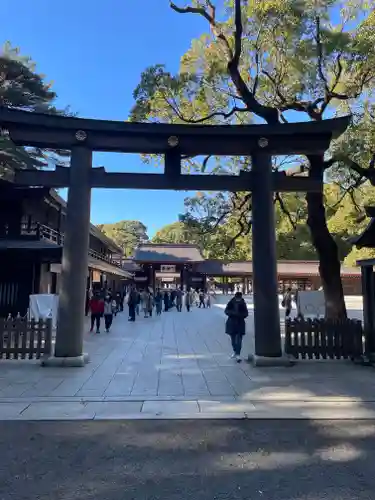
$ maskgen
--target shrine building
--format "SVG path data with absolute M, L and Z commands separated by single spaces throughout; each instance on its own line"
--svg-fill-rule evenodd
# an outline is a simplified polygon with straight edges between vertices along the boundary
M 251 292 L 252 286 L 253 267 L 251 261 L 229 261 L 205 259 L 197 245 L 185 244 L 156 244 L 149 243 L 138 246 L 132 258 L 123 261 L 123 269 L 133 274 L 132 282 L 136 284 L 138 288 L 148 287 L 155 288 L 172 288 L 184 286 L 196 289 L 205 289 L 212 284 L 226 292 L 233 291 L 237 284 L 247 293 Z M 287 287 L 316 290 L 320 288 L 321 284 L 318 261 L 279 260 L 277 264 L 279 291 L 283 292 Z M 361 295 L 361 273 L 359 268 L 350 268 L 342 267 L 341 272 L 344 294 L 349 295 Z

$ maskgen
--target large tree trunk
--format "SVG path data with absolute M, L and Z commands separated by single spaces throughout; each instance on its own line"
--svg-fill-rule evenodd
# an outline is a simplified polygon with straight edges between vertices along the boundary
M 342 319 L 347 317 L 346 309 L 341 278 L 341 265 L 339 257 L 337 245 L 329 231 L 327 226 L 324 202 L 323 192 L 316 193 L 315 192 L 306 194 L 308 213 L 307 223 L 310 230 L 313 244 L 317 252 L 319 260 L 319 270 L 324 292 L 326 304 L 326 318 Z M 309 176 L 323 181 L 324 169 L 324 159 L 322 155 L 316 156 L 309 156 L 310 166 Z

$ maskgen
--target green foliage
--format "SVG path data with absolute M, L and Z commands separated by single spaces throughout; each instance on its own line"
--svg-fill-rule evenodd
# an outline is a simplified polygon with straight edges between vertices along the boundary
M 180 244 L 193 244 L 200 245 L 199 238 L 199 232 L 196 231 L 183 222 L 178 221 L 162 227 L 154 236 L 151 241 L 153 243 Z
M 195 197 L 187 198 L 185 204 L 187 212 L 180 216 L 180 221 L 161 228 L 156 234 L 152 241 L 156 243 L 190 243 L 198 245 L 206 258 L 216 258 L 226 260 L 251 260 L 252 254 L 251 222 L 250 201 L 245 194 L 239 195 L 234 208 L 229 197 L 222 193 L 216 196 L 198 193 Z M 335 184 L 326 185 L 324 192 L 328 227 L 338 247 L 340 260 L 345 261 L 345 265 L 354 265 L 356 260 L 372 255 L 372 250 L 363 249 L 359 250 L 352 247 L 351 239 L 362 232 L 369 222 L 365 214 L 365 206 L 375 205 L 375 190 L 367 182 L 355 191 L 349 193 Z M 305 199 L 301 194 L 288 193 L 283 197 L 282 204 L 275 202 L 276 222 L 277 258 L 281 260 L 317 260 L 317 255 L 310 238 L 306 220 L 307 216 Z M 241 219 L 238 210 L 242 210 L 249 217 Z
M 139 221 L 127 220 L 123 220 L 116 223 L 98 225 L 98 228 L 116 243 L 120 247 L 123 249 L 124 256 L 129 257 L 133 255 L 135 248 L 139 245 L 148 241 L 147 228 L 144 224 Z
M 344 258 L 351 249 L 350 238 L 359 228 L 356 204 L 363 218 L 363 204 L 353 200 L 353 191 L 364 183 L 357 171 L 348 168 L 349 157 L 363 167 L 367 167 L 374 153 L 375 135 L 374 83 L 375 79 L 375 15 L 372 7 L 367 1 L 353 0 L 344 3 L 338 0 L 249 0 L 242 2 L 242 20 L 241 53 L 238 61 L 235 57 L 235 6 L 239 0 L 226 0 L 225 15 L 218 20 L 210 7 L 214 2 L 193 0 L 190 6 L 204 8 L 211 21 L 207 23 L 207 32 L 192 41 L 190 49 L 182 56 L 179 73 L 172 76 L 162 65 L 146 68 L 134 95 L 136 102 L 130 119 L 138 121 L 159 121 L 171 123 L 249 123 L 264 120 L 270 123 L 278 119 L 285 121 L 319 120 L 352 112 L 354 117 L 353 124 L 340 140 L 333 142 L 331 152 L 340 160 L 329 163 L 332 167 L 326 174 L 326 179 L 339 185 L 328 185 L 325 190 L 327 224 L 338 247 L 340 258 Z M 192 198 L 186 202 L 185 223 L 202 226 L 201 234 L 211 234 L 209 239 L 212 253 L 218 254 L 230 244 L 226 255 L 240 254 L 250 258 L 251 237 L 248 231 L 249 219 L 239 207 L 246 194 L 237 199 L 228 196 L 211 194 Z M 317 258 L 310 240 L 305 199 L 298 195 L 283 194 L 276 204 L 278 258 Z M 226 171 L 236 172 L 243 159 L 239 158 L 225 164 Z M 212 172 L 223 163 L 217 158 L 212 158 L 210 167 Z M 195 168 L 203 170 L 202 159 L 192 159 Z M 180 12 L 188 5 L 176 2 Z M 250 196 L 247 200 L 249 213 L 252 201 Z M 322 169 L 329 167 L 322 162 Z
M 351 252 L 347 255 L 344 261 L 344 265 L 348 267 L 355 267 L 358 260 L 364 259 L 375 258 L 375 249 L 371 248 L 365 248 L 359 249 L 354 247 Z
M 54 106 L 56 94 L 52 89 L 52 83 L 47 83 L 44 76 L 37 73 L 35 64 L 29 57 L 23 56 L 18 48 L 13 48 L 8 41 L 0 51 L 0 106 L 32 112 L 37 112 L 69 115 L 69 109 L 59 110 Z M 0 135 L 0 164 L 2 169 L 12 170 L 16 168 L 42 168 L 51 163 L 63 162 L 68 155 L 67 151 L 55 150 L 42 150 L 38 148 L 16 147 L 7 136 Z
M 364 92 L 372 94 L 375 75 L 375 21 L 370 6 L 361 1 L 347 2 L 345 8 L 339 0 L 321 0 L 318 7 L 315 0 L 294 1 L 250 0 L 242 3 L 243 20 L 242 51 L 239 63 L 239 71 L 248 89 L 260 103 L 274 107 L 287 114 L 293 111 L 304 113 L 311 119 L 319 119 L 329 112 L 342 109 L 342 104 L 352 107 L 356 103 L 350 100 L 359 98 Z M 131 117 L 137 121 L 187 122 L 191 123 L 208 118 L 204 123 L 249 123 L 257 112 L 247 104 L 245 95 L 240 92 L 228 71 L 228 45 L 233 51 L 234 43 L 234 0 L 228 2 L 227 17 L 214 28 L 207 23 L 207 33 L 192 41 L 190 49 L 182 56 L 179 74 L 172 75 L 161 65 L 148 68 L 142 74 L 141 81 L 134 94 L 136 101 Z M 229 116 L 225 116 L 235 105 L 240 107 L 242 100 L 248 112 L 241 111 Z

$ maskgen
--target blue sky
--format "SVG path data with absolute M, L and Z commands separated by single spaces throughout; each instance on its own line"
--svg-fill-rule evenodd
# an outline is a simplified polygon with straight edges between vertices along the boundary
M 142 70 L 152 64 L 165 63 L 171 71 L 177 71 L 181 55 L 189 48 L 191 39 L 201 34 L 206 28 L 205 22 L 196 16 L 181 16 L 170 10 L 168 0 L 111 0 L 107 2 L 87 0 L 2 0 L 1 12 L 2 20 L 1 42 L 9 41 L 20 48 L 23 54 L 31 56 L 37 64 L 37 70 L 54 83 L 54 89 L 58 95 L 58 105 L 63 107 L 68 105 L 82 117 L 122 120 L 126 119 L 133 102 L 132 93 L 138 83 Z M 183 212 L 183 201 L 187 193 L 171 192 L 118 190 L 94 190 L 92 198 L 92 220 L 94 224 L 112 222 L 124 219 L 140 220 L 148 227 L 150 236 L 160 227 L 177 219 L 178 213 Z M 94 165 L 105 165 L 109 171 L 153 172 L 155 167 L 144 165 L 136 155 L 106 154 L 101 153 L 94 156 Z

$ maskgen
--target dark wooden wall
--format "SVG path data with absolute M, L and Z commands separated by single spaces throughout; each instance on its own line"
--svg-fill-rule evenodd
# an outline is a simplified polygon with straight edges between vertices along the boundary
M 16 256 L 11 252 L 7 252 L 2 255 L 2 260 L 0 268 L 0 317 L 6 317 L 9 313 L 15 315 L 19 312 L 23 317 L 26 313 L 29 305 L 29 295 L 39 291 L 40 271 L 40 263 L 29 257 L 26 252 L 21 255 Z

